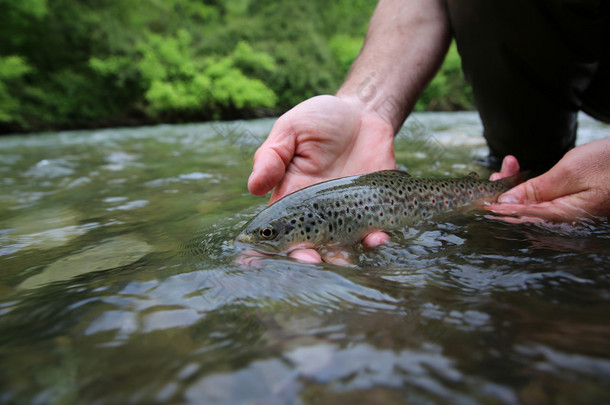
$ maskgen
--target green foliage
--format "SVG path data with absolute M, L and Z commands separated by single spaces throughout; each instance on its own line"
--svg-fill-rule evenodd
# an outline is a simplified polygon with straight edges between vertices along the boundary
M 239 42 L 231 54 L 223 57 L 210 56 L 205 58 L 195 58 L 190 51 L 190 36 L 182 30 L 177 38 L 163 38 L 159 36 L 145 44 L 142 50 L 143 57 L 138 65 L 142 74 L 150 83 L 145 95 L 151 113 L 158 114 L 177 112 L 188 115 L 201 111 L 211 118 L 220 118 L 223 109 L 235 108 L 239 109 L 261 107 L 274 108 L 277 97 L 260 79 L 247 76 L 244 71 L 261 74 L 272 72 L 276 69 L 273 59 L 267 54 L 255 51 L 245 42 Z
M 170 115 L 189 117 L 203 115 L 209 118 L 219 118 L 225 110 L 233 108 L 239 109 L 265 107 L 270 108 L 274 107 L 277 99 L 275 93 L 258 78 L 276 70 L 275 62 L 270 56 L 262 52 L 257 52 L 245 42 L 239 42 L 231 53 L 222 57 L 214 55 L 205 57 L 198 57 L 194 55 L 191 36 L 186 30 L 179 30 L 176 36 L 166 37 L 156 34 L 150 33 L 146 40 L 136 45 L 134 54 L 129 57 L 92 58 L 89 63 L 92 69 L 104 76 L 114 78 L 114 83 L 118 85 L 132 77 L 140 77 L 146 110 L 151 116 L 160 117 Z
M 15 121 L 19 119 L 18 113 L 21 106 L 21 101 L 19 97 L 17 89 L 22 85 L 24 76 L 33 70 L 20 56 L 14 56 L 0 57 L 0 122 L 8 122 Z
M 342 71 L 347 72 L 351 65 L 358 55 L 363 44 L 363 37 L 353 37 L 343 34 L 339 34 L 334 36 L 330 39 L 328 44 Z
M 145 123 L 250 117 L 260 114 L 279 114 L 308 97 L 336 91 L 360 49 L 375 3 L 368 0 L 347 0 L 298 2 L 269 0 L 53 0 L 0 0 L 0 77 L 0 130 L 31 130 L 112 125 L 128 123 Z M 457 52 L 452 48 L 439 74 L 425 91 L 417 109 L 452 109 L 472 106 L 471 96 L 461 76 Z

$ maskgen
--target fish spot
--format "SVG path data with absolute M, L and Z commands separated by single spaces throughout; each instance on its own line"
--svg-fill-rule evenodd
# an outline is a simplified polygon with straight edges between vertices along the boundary
M 305 230 L 305 232 L 309 233 L 311 230 L 309 227 L 306 227 Z
M 340 217 L 338 220 L 338 223 L 341 227 L 343 225 L 343 221 Z
M 304 217 L 300 217 L 299 220 L 299 221 L 303 222 L 304 221 Z
M 361 214 L 358 214 L 357 217 L 359 219 L 361 219 L 362 215 L 361 217 Z
M 352 230 L 351 227 L 348 227 L 348 231 L 347 229 L 348 233 L 351 233 Z
M 383 212 L 380 212 L 379 215 L 380 217 L 383 216 Z
M 329 231 L 332 232 L 333 230 L 333 225 L 331 224 L 329 224 Z
M 291 224 L 295 224 L 296 223 L 296 219 L 292 219 L 291 222 Z
M 403 215 L 407 216 L 405 215 L 407 215 L 407 211 L 405 211 L 407 210 L 403 211 Z
M 314 203 L 313 206 L 314 209 L 318 209 L 319 207 L 320 206 L 316 203 Z
M 336 201 L 335 205 L 336 207 L 340 207 L 341 203 L 338 201 Z

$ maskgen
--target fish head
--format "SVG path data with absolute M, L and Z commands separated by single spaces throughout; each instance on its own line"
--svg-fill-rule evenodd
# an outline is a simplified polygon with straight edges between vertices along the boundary
M 261 253 L 271 254 L 286 253 L 297 248 L 316 248 L 324 236 L 324 230 L 323 223 L 317 216 L 307 209 L 297 209 L 279 214 L 270 206 L 264 210 L 247 224 L 235 238 L 234 245 L 240 247 L 249 248 Z

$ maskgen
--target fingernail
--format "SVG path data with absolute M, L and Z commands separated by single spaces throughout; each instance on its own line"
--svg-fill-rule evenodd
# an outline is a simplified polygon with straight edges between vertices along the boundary
M 503 194 L 497 199 L 498 203 L 507 204 L 518 204 L 519 202 L 513 195 L 509 194 Z

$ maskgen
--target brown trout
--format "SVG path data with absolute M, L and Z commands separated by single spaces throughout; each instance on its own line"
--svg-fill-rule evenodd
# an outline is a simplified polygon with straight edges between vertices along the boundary
M 513 177 L 496 181 L 480 180 L 475 172 L 463 178 L 415 178 L 403 171 L 387 170 L 366 174 L 340 178 L 316 184 L 290 194 L 266 208 L 250 221 L 235 239 L 236 245 L 249 247 L 256 251 L 269 254 L 286 253 L 297 248 L 317 248 L 333 246 L 352 246 L 361 241 L 369 233 L 375 231 L 390 231 L 406 227 L 439 214 L 465 208 L 475 208 L 486 202 L 495 201 L 498 196 L 512 187 L 516 181 Z

